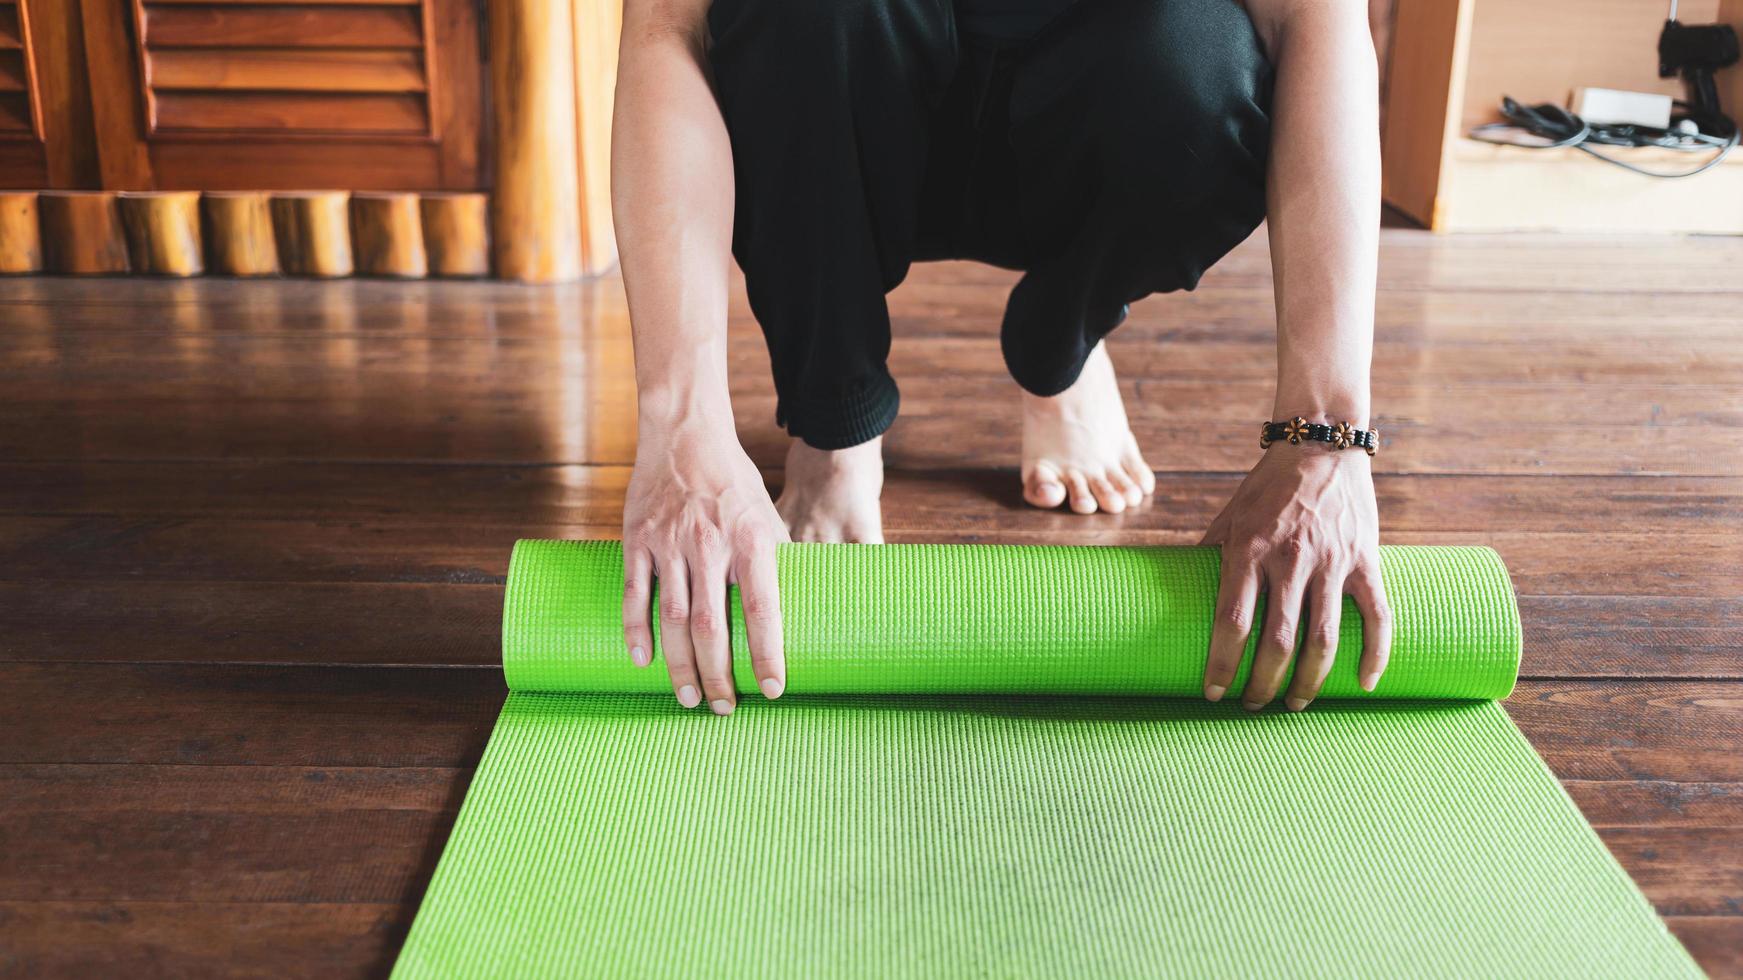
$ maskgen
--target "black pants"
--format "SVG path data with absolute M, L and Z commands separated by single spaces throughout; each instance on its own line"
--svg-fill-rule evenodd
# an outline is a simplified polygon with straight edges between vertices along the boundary
M 1252 232 L 1264 216 L 1271 68 L 1236 0 L 1079 0 L 1032 37 L 1017 43 L 959 36 L 952 0 L 716 0 L 710 11 L 710 58 L 733 153 L 736 181 L 735 256 L 745 274 L 751 306 L 767 338 L 778 396 L 777 423 L 818 449 L 845 448 L 880 435 L 896 418 L 899 392 L 886 367 L 891 332 L 884 295 L 902 281 L 912 261 L 963 257 L 1023 271 L 1002 318 L 1001 347 L 1010 373 L 1027 391 L 1050 396 L 1071 386 L 1095 345 L 1122 320 L 1128 303 L 1154 292 L 1193 288 L 1204 271 Z

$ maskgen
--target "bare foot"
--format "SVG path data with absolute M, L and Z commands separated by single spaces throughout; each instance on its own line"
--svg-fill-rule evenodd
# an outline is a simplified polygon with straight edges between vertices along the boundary
M 786 459 L 783 491 L 775 505 L 794 542 L 883 543 L 880 500 L 883 478 L 881 437 L 844 450 L 818 450 L 795 438 Z
M 1086 515 L 1100 510 L 1116 514 L 1139 504 L 1155 490 L 1155 475 L 1141 454 L 1131 432 L 1112 365 L 1103 343 L 1096 346 L 1077 381 L 1062 394 L 1045 398 L 1023 392 L 1022 477 L 1026 502 L 1048 510 L 1068 501 L 1071 511 Z

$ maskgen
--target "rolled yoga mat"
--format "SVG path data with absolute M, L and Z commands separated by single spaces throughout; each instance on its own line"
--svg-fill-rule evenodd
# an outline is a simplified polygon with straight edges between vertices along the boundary
M 1391 665 L 1372 695 L 1356 685 L 1361 620 L 1346 602 L 1337 661 L 1318 701 L 1304 713 L 1242 711 L 1235 695 L 1214 706 L 1199 699 L 1219 572 L 1216 549 L 891 545 L 786 545 L 778 557 L 789 693 L 773 704 L 756 695 L 738 607 L 731 608 L 740 708 L 728 718 L 677 707 L 661 662 L 635 669 L 622 648 L 622 551 L 616 542 L 520 541 L 511 560 L 502 637 L 508 698 L 401 955 L 394 976 L 866 976 L 1701 976 L 1499 705 L 1516 678 L 1521 632 L 1510 582 L 1497 554 L 1481 548 L 1382 547 L 1383 578 L 1395 618 Z

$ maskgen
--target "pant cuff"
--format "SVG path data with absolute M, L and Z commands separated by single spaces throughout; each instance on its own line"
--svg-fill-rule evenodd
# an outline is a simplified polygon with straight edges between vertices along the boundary
M 824 450 L 845 449 L 872 440 L 885 432 L 898 416 L 899 393 L 896 383 L 887 374 L 883 374 L 856 391 L 844 392 L 838 399 L 806 398 L 782 398 L 777 409 L 776 423 L 785 427 L 790 435 L 801 439 L 811 447 Z

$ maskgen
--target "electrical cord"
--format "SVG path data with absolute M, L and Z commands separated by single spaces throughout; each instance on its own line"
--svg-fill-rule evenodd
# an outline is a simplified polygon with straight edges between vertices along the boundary
M 1712 114 L 1698 132 L 1623 124 L 1590 124 L 1565 108 L 1549 103 L 1528 106 L 1504 95 L 1500 112 L 1507 122 L 1484 124 L 1469 130 L 1469 137 L 1486 142 L 1537 149 L 1574 148 L 1620 168 L 1651 177 L 1673 179 L 1695 176 L 1721 163 L 1740 144 L 1737 124 L 1724 115 Z M 1694 169 L 1681 172 L 1665 172 L 1648 169 L 1595 150 L 1592 146 L 1654 147 L 1682 152 L 1715 151 L 1713 156 Z M 1674 104 L 1683 111 L 1683 119 L 1700 124 L 1693 109 L 1680 100 Z M 1726 136 L 1708 135 L 1707 129 L 1726 132 Z M 1539 141 L 1522 141 L 1521 135 Z M 1511 133 L 1511 139 L 1499 134 Z

